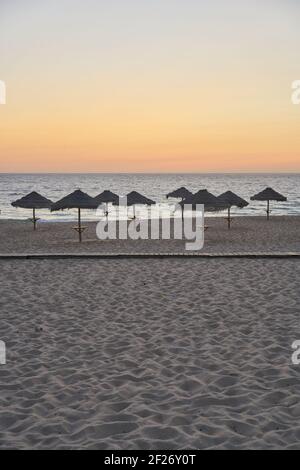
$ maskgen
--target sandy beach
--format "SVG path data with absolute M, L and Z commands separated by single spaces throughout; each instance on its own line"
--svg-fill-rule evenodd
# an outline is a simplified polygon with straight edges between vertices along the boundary
M 27 449 L 121 449 L 284 448 L 299 449 L 300 427 L 300 405 L 299 400 L 300 366 L 291 365 L 292 342 L 300 337 L 299 311 L 300 291 L 300 265 L 298 260 L 237 260 L 165 259 L 161 260 L 78 260 L 0 261 L 1 309 L 0 337 L 7 344 L 7 365 L 0 368 L 0 447 Z
M 128 259 L 0 260 L 1 310 L 0 337 L 7 347 L 7 364 L 0 367 L 0 448 L 39 449 L 226 449 L 299 448 L 300 426 L 300 407 L 298 393 L 300 382 L 300 367 L 292 364 L 292 343 L 300 338 L 299 308 L 300 296 L 300 264 L 298 259 L 183 259 Z M 172 240 L 96 240 L 96 223 L 88 223 L 83 244 L 79 244 L 71 223 L 41 223 L 35 233 L 30 222 L 2 221 L 1 226 L 1 254 L 70 253 L 185 253 L 184 241 Z M 300 217 L 273 217 L 268 223 L 263 217 L 241 217 L 234 220 L 232 230 L 228 231 L 224 218 L 207 218 L 209 228 L 205 235 L 204 253 L 300 253 Z
M 0 254 L 13 253 L 101 253 L 105 252 L 114 253 L 178 253 L 185 252 L 185 240 L 98 240 L 96 234 L 96 223 L 83 223 L 87 228 L 83 235 L 83 244 L 78 244 L 78 236 L 72 227 L 77 224 L 67 222 L 59 223 L 39 223 L 37 232 L 33 232 L 32 225 L 30 221 L 0 221 Z M 227 229 L 226 221 L 221 217 L 208 217 L 205 222 L 209 227 L 205 234 L 205 243 L 202 252 L 212 253 L 259 252 L 300 252 L 300 216 L 276 216 L 267 221 L 265 217 L 237 217 L 233 219 L 231 231 Z

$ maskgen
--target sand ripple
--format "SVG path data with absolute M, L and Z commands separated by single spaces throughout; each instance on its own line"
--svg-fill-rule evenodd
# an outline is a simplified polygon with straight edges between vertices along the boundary
M 0 338 L 7 343 L 7 367 L 0 366 L 0 448 L 13 448 L 177 449 L 213 448 L 299 448 L 300 430 L 300 366 L 291 366 L 291 343 L 300 337 L 299 311 L 300 291 L 300 263 L 296 260 L 164 260 L 1 261 Z

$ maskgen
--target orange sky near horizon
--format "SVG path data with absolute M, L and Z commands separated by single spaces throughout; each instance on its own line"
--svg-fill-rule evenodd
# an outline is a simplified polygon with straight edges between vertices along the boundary
M 229 0 L 224 10 L 221 0 L 211 0 L 209 7 L 205 2 L 168 0 L 162 3 L 154 0 L 151 6 L 144 0 L 128 0 L 125 7 L 120 0 L 113 0 L 110 4 L 100 1 L 56 0 L 40 2 L 28 0 L 26 7 L 18 0 L 11 2 L 4 0 L 0 4 L 0 79 L 5 80 L 7 88 L 7 104 L 0 107 L 0 172 L 300 172 L 300 107 L 291 104 L 291 83 L 300 77 L 297 45 L 300 41 L 300 6 L 292 0 L 273 0 L 262 5 L 254 0 Z

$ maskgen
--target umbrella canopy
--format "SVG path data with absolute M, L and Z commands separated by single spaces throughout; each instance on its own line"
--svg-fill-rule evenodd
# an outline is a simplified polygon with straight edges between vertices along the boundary
M 249 204 L 248 202 L 237 195 L 231 191 L 227 191 L 220 195 L 218 198 L 219 201 L 224 201 L 224 202 L 229 204 L 228 211 L 228 216 L 226 219 L 228 223 L 228 229 L 232 228 L 231 227 L 231 223 L 232 219 L 231 216 L 231 207 L 234 206 L 240 208 L 242 208 L 248 206 Z
M 117 203 L 119 199 L 119 196 L 116 194 L 108 190 L 106 190 L 94 198 L 94 201 L 99 205 L 103 204 L 104 203 Z
M 60 210 L 71 209 L 97 209 L 97 204 L 94 199 L 87 194 L 78 189 L 69 195 L 68 195 L 55 203 L 51 206 L 51 212 Z
M 155 201 L 152 200 L 135 191 L 131 191 L 133 192 L 128 193 L 126 197 L 127 199 L 127 206 L 142 205 L 152 205 L 156 204 Z M 119 199 L 116 203 L 113 204 L 120 205 L 122 202 L 122 198 Z
M 251 200 L 264 201 L 278 201 L 283 202 L 287 201 L 287 198 L 282 195 L 271 188 L 269 187 L 266 189 L 250 198 Z
M 234 206 L 240 208 L 242 208 L 248 206 L 249 204 L 248 202 L 231 191 L 226 191 L 228 192 L 225 192 L 218 197 L 219 200 L 229 204 L 231 207 Z
M 49 208 L 49 210 L 52 204 L 53 204 L 52 201 L 44 197 L 38 193 L 34 191 L 20 199 L 16 201 L 11 204 L 13 207 L 16 207 L 28 209 L 40 209 Z
M 94 198 L 94 200 L 97 204 L 97 206 L 99 206 L 103 204 L 106 204 L 106 210 L 104 211 L 106 218 L 108 215 L 108 204 L 110 203 L 114 203 L 114 204 L 118 203 L 119 199 L 119 196 L 116 194 L 108 190 L 106 190 Z
M 168 198 L 172 197 L 173 198 L 179 198 L 184 199 L 188 197 L 192 196 L 192 194 L 189 190 L 184 187 L 181 187 L 169 193 L 165 196 Z
M 146 206 L 157 204 L 152 200 L 146 197 L 135 191 L 129 192 L 126 197 L 127 201 L 126 205 L 129 206 L 133 206 L 133 211 L 134 213 L 133 218 L 135 218 L 135 206 L 138 205 L 148 205 Z M 120 197 L 117 203 L 113 203 L 116 205 L 122 205 L 122 200 L 124 200 L 124 198 Z
M 274 190 L 272 188 L 268 187 L 266 189 L 250 198 L 251 200 L 255 201 L 267 201 L 267 211 L 266 209 L 267 214 L 267 218 L 269 221 L 270 215 L 270 201 L 274 201 L 283 202 L 287 201 L 287 198 Z
M 82 233 L 87 227 L 82 227 L 81 222 L 81 209 L 96 209 L 98 206 L 94 199 L 85 193 L 80 190 L 76 190 L 76 191 L 58 201 L 51 206 L 51 212 L 60 210 L 71 209 L 78 209 L 78 226 L 72 228 L 78 232 L 79 236 L 79 242 L 83 241 L 82 240 Z
M 201 190 L 193 195 L 183 200 L 180 204 L 183 208 L 185 204 L 192 205 L 193 210 L 197 204 L 203 204 L 205 210 L 210 212 L 219 211 L 223 210 L 229 207 L 228 203 L 222 200 L 220 200 L 215 196 L 206 190 Z
M 35 191 L 14 202 L 12 202 L 12 206 L 15 207 L 23 208 L 28 209 L 32 209 L 33 211 L 33 216 L 31 220 L 33 224 L 34 228 L 35 231 L 37 222 L 39 219 L 37 218 L 35 213 L 36 209 L 50 209 L 51 205 L 53 204 L 52 201 L 46 198 Z

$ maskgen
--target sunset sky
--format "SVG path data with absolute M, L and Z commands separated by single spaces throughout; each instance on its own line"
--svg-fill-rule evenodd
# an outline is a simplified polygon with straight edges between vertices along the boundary
M 7 105 L 0 105 L 0 172 L 179 172 L 300 171 L 300 106 L 291 105 L 291 83 L 300 78 L 300 0 L 25 0 L 0 0 L 0 79 L 7 83 Z

